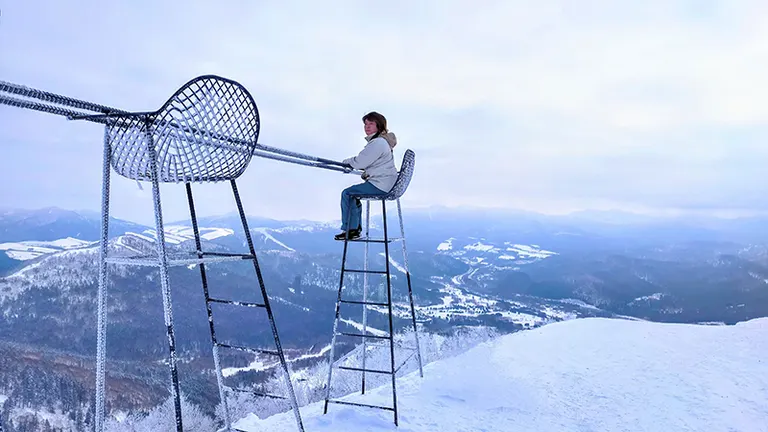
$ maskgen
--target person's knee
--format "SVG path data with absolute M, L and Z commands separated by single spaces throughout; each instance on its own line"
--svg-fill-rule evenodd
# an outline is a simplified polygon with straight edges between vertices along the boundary
M 345 188 L 347 189 L 342 190 L 341 194 L 341 198 L 344 200 L 349 200 L 350 198 L 351 192 L 349 188 Z

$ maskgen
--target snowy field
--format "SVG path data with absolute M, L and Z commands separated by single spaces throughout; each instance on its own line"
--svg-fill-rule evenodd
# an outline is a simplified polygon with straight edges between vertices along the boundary
M 555 323 L 532 330 L 510 334 L 480 345 L 458 356 L 426 365 L 423 379 L 414 373 L 398 379 L 399 428 L 394 427 L 392 412 L 331 404 L 327 415 L 322 414 L 322 402 L 300 408 L 306 432 L 412 431 L 467 432 L 538 431 L 555 432 L 597 431 L 678 432 L 749 432 L 768 431 L 768 317 L 732 326 L 701 326 L 599 318 L 587 318 Z M 288 412 L 262 420 L 250 415 L 234 425 L 246 431 L 297 431 L 293 413 Z M 346 399 L 365 403 L 391 405 L 391 388 L 386 385 L 362 396 L 358 394 Z
M 90 242 L 69 237 L 53 241 L 32 241 L 16 242 L 0 243 L 0 251 L 4 251 L 10 258 L 22 261 L 34 259 L 46 254 L 54 253 L 60 251 L 81 248 L 91 245 L 96 242 Z

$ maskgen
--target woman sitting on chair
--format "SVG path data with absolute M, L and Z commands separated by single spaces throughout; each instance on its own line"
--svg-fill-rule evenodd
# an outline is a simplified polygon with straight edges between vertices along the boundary
M 365 182 L 351 186 L 343 190 L 341 194 L 341 233 L 335 236 L 335 240 L 344 240 L 348 234 L 349 239 L 359 238 L 362 229 L 361 225 L 362 207 L 360 200 L 354 197 L 360 195 L 371 195 L 382 196 L 388 194 L 399 175 L 394 163 L 393 150 L 397 143 L 395 135 L 387 130 L 387 122 L 384 116 L 376 112 L 371 112 L 362 117 L 367 144 L 357 156 L 343 160 L 343 163 L 350 166 L 354 169 L 363 170 L 362 178 Z

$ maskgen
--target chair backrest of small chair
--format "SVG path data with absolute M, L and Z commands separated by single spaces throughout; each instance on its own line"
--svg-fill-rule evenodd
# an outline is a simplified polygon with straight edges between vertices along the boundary
M 396 200 L 403 196 L 409 185 L 413 176 L 415 165 L 415 152 L 409 148 L 404 154 L 403 159 L 398 176 L 394 184 L 387 197 L 390 200 Z

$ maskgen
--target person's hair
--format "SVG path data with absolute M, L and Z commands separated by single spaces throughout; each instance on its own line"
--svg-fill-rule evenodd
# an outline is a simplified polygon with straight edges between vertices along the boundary
M 374 139 L 383 133 L 387 132 L 387 121 L 385 117 L 381 114 L 377 112 L 373 111 L 362 117 L 363 122 L 367 121 L 371 121 L 376 123 L 378 131 L 373 137 Z

